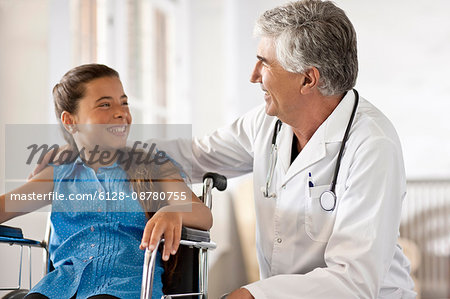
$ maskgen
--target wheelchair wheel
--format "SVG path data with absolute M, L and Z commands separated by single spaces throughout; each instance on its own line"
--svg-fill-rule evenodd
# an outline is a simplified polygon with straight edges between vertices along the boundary
M 15 290 L 5 295 L 2 299 L 22 299 L 28 294 L 29 290 L 23 289 L 18 289 L 20 290 Z

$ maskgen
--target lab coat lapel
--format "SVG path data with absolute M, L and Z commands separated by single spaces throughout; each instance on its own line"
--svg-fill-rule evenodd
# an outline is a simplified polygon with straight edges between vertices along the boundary
M 354 93 L 349 91 L 332 113 L 316 131 L 312 137 L 305 146 L 289 168 L 293 133 L 291 126 L 285 125 L 285 131 L 280 142 L 280 158 L 285 175 L 283 180 L 283 184 L 288 181 L 294 176 L 308 167 L 316 163 L 325 157 L 327 152 L 326 147 L 328 143 L 341 142 L 345 132 L 348 122 L 350 118 L 355 98 Z
M 291 149 L 293 136 L 293 132 L 292 128 L 288 125 L 287 124 L 283 124 L 282 129 L 279 134 L 279 138 L 278 142 L 279 146 L 278 153 L 279 151 L 278 161 L 280 161 L 279 165 L 280 164 L 282 168 L 282 172 L 285 176 L 290 166 Z
M 323 124 L 322 124 L 314 134 L 307 144 L 302 150 L 292 164 L 288 169 L 283 183 L 284 183 L 291 179 L 295 175 L 311 165 L 319 161 L 325 157 L 326 153 Z M 288 128 L 291 132 L 291 137 L 287 143 L 288 153 L 284 158 L 287 158 L 287 163 L 289 163 L 291 154 L 292 140 L 293 132 L 291 127 Z

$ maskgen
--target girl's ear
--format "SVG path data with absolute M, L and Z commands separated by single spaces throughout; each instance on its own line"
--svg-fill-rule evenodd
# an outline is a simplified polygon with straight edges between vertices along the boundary
M 64 110 L 61 114 L 61 121 L 66 130 L 71 134 L 74 134 L 77 130 L 77 129 L 74 118 L 69 112 L 65 111 Z

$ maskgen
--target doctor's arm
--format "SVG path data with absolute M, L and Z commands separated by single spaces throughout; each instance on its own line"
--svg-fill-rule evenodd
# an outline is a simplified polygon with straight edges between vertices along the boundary
M 345 183 L 345 187 L 338 204 L 334 226 L 325 251 L 324 259 L 327 267 L 317 268 L 305 274 L 294 274 L 278 275 L 244 286 L 257 298 L 377 298 L 380 288 L 392 262 L 397 240 L 400 221 L 401 208 L 405 187 L 405 177 L 401 152 L 394 142 L 385 138 L 374 138 L 358 147 L 353 157 Z
M 267 117 L 263 106 L 259 106 L 236 120 L 232 124 L 219 129 L 207 136 L 201 138 L 170 140 L 153 140 L 149 142 L 155 142 L 158 149 L 166 151 L 168 155 L 182 165 L 185 169 L 189 169 L 186 165 L 192 167 L 191 179 L 196 183 L 201 181 L 203 175 L 207 172 L 217 172 L 229 178 L 250 173 L 253 169 L 253 160 L 254 144 L 256 136 L 261 129 L 262 120 Z

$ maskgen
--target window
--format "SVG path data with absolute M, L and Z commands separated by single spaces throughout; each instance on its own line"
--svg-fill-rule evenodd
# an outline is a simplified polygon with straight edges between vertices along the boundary
M 190 115 L 186 110 L 181 114 L 179 110 L 186 106 L 187 98 L 179 94 L 183 92 L 183 79 L 177 78 L 176 84 L 173 75 L 183 69 L 183 62 L 185 58 L 181 53 L 181 37 L 186 30 L 182 19 L 184 1 L 158 0 L 131 0 L 123 1 L 101 0 L 72 0 L 70 9 L 72 18 L 71 30 L 72 34 L 71 42 L 73 47 L 72 60 L 74 65 L 94 62 L 103 63 L 114 68 L 120 73 L 125 90 L 128 94 L 135 123 L 168 123 L 191 122 Z

